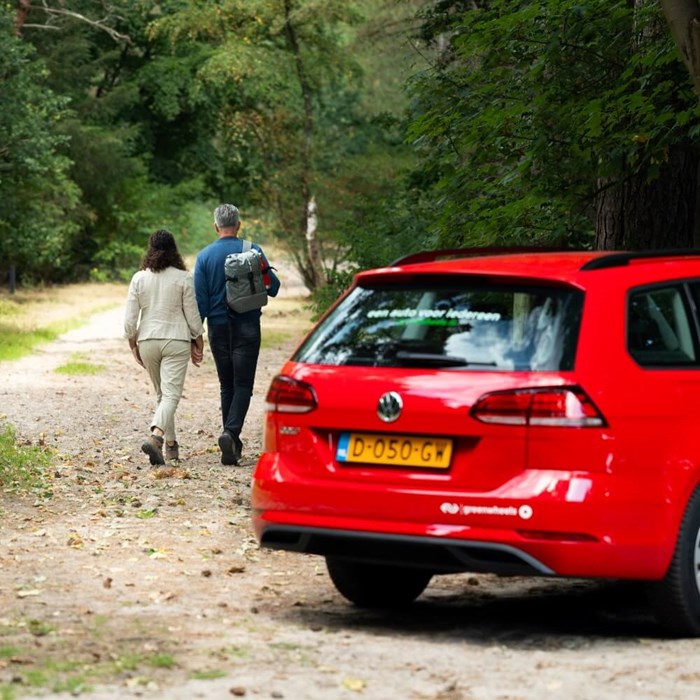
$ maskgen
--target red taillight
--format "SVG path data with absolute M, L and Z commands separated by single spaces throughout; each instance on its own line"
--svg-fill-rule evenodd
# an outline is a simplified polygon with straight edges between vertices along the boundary
M 305 383 L 279 374 L 272 381 L 266 397 L 265 410 L 270 411 L 293 413 L 304 413 L 314 410 L 317 406 L 317 401 L 313 388 Z
M 478 420 L 487 423 L 529 426 L 598 427 L 605 425 L 603 417 L 582 389 L 578 387 L 546 387 L 490 393 L 482 396 L 471 409 L 471 415 Z

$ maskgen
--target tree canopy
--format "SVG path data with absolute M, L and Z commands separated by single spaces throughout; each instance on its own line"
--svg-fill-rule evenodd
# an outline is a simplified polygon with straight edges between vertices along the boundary
M 696 236 L 699 106 L 692 29 L 700 11 L 695 0 L 336 0 L 74 0 L 0 2 L 0 246 L 0 271 L 16 265 L 23 280 L 63 280 L 131 275 L 150 231 L 164 226 L 174 232 L 185 252 L 195 252 L 211 235 L 211 209 L 222 200 L 240 205 L 251 237 L 275 241 L 293 257 L 307 285 L 328 301 L 358 268 L 387 264 L 404 253 L 424 248 L 518 243 L 595 247 L 692 246 Z
M 700 111 L 655 4 L 633 7 L 630 3 L 605 0 L 491 0 L 487 2 L 439 2 L 425 12 L 425 37 L 428 42 L 442 42 L 432 66 L 413 80 L 417 109 L 408 133 L 424 155 L 422 170 L 433 194 L 433 215 L 439 240 L 446 245 L 539 242 L 581 246 L 595 245 L 597 199 L 606 191 L 634 177 L 650 181 L 659 177 L 673 147 L 691 147 L 698 130 Z

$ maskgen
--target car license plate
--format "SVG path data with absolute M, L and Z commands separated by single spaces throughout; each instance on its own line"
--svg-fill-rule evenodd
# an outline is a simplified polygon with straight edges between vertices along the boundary
M 449 468 L 452 452 L 452 439 L 420 436 L 406 436 L 386 434 L 341 433 L 335 458 L 341 462 L 347 462 L 444 469 Z

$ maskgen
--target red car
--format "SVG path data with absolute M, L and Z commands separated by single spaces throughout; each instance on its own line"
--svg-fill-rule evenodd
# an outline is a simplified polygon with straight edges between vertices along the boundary
M 526 252 L 457 257 L 454 250 L 412 256 L 389 267 L 358 273 L 352 285 L 309 334 L 272 382 L 267 395 L 264 450 L 254 471 L 252 493 L 255 532 L 261 546 L 322 555 L 338 592 L 359 606 L 391 606 L 411 602 L 422 593 L 433 575 L 460 572 L 492 572 L 510 575 L 617 578 L 646 580 L 657 619 L 675 635 L 700 635 L 700 416 L 700 256 L 689 250 L 649 253 L 599 252 Z

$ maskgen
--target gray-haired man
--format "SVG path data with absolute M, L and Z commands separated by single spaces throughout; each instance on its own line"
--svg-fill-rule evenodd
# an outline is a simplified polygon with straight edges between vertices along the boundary
M 221 451 L 221 462 L 225 465 L 238 465 L 242 450 L 241 432 L 250 403 L 253 389 L 261 338 L 260 321 L 261 313 L 259 309 L 238 314 L 229 310 L 226 301 L 225 259 L 230 253 L 242 253 L 243 243 L 237 236 L 241 226 L 239 211 L 233 204 L 222 204 L 214 210 L 214 227 L 218 236 L 216 240 L 201 251 L 197 258 L 194 271 L 195 292 L 200 315 L 206 321 L 210 347 L 215 363 L 220 385 L 221 407 L 223 430 L 218 440 Z M 281 282 L 270 268 L 270 284 L 267 290 L 269 296 L 277 296 Z M 251 245 L 264 256 L 262 249 L 256 244 Z

